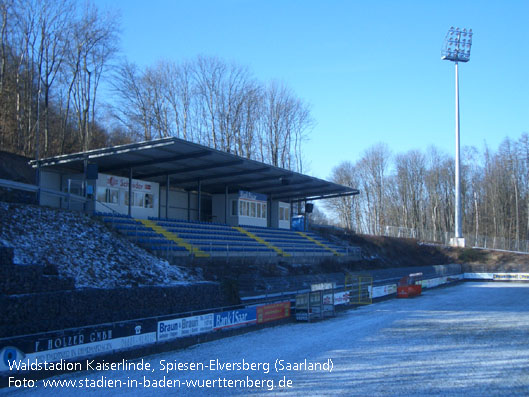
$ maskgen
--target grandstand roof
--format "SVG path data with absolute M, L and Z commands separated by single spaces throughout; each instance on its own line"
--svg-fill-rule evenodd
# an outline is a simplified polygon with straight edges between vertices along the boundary
M 53 169 L 78 173 L 83 173 L 85 161 L 98 165 L 98 172 L 127 177 L 132 169 L 132 178 L 156 182 L 165 185 L 168 177 L 170 185 L 188 190 L 197 190 L 199 180 L 201 192 L 216 193 L 224 193 L 227 185 L 230 192 L 243 190 L 271 195 L 273 199 L 286 201 L 313 200 L 359 194 L 356 189 L 284 169 L 177 138 L 166 138 L 157 140 L 148 141 L 92 150 L 84 152 L 53 157 L 40 160 L 40 167 L 47 169 Z M 37 167 L 37 160 L 30 161 L 32 167 Z

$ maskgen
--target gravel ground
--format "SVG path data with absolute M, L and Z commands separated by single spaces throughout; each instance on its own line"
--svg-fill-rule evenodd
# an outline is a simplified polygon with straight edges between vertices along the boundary
M 297 323 L 265 329 L 196 346 L 188 349 L 143 358 L 152 366 L 152 371 L 94 371 L 53 378 L 58 381 L 92 381 L 103 379 L 123 382 L 121 389 L 79 387 L 74 393 L 102 396 L 126 393 L 130 395 L 249 395 L 315 396 L 328 395 L 361 396 L 529 396 L 529 284 L 499 283 L 466 283 L 451 287 L 428 290 L 420 297 L 407 300 L 390 300 L 342 313 L 335 318 L 315 323 Z M 2 389 L 0 395 L 70 395 L 75 391 L 65 386 L 45 389 L 43 382 L 37 382 L 37 389 L 27 390 Z M 201 363 L 208 367 L 195 371 L 163 371 L 162 361 L 174 363 Z M 262 380 L 262 387 L 227 387 L 229 381 Z M 209 388 L 187 387 L 184 381 L 202 381 L 206 379 L 222 381 Z M 145 379 L 152 384 L 165 378 L 181 385 L 174 387 L 144 388 Z M 218 370 L 209 361 L 218 359 L 221 364 L 234 363 L 234 370 Z M 331 363 L 332 371 L 325 370 L 325 366 L 310 372 L 310 363 Z M 239 368 L 246 363 L 261 364 L 255 370 Z M 291 387 L 279 388 L 279 380 L 291 380 Z M 274 364 L 282 364 L 286 370 L 276 372 Z M 288 371 L 287 363 L 293 367 Z

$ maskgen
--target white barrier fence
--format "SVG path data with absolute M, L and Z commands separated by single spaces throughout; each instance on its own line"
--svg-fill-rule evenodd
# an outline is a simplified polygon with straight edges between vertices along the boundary
M 464 273 L 465 280 L 485 280 L 506 281 L 529 281 L 529 273 Z
M 430 279 L 426 279 L 421 281 L 423 288 L 432 288 L 458 281 L 463 280 L 464 276 L 463 274 L 444 276 Z M 384 285 L 369 287 L 369 298 L 374 299 L 389 296 L 397 293 L 397 283 Z M 334 305 L 340 305 L 349 304 L 349 292 L 347 291 L 334 292 Z M 330 302 L 330 297 L 328 299 Z
M 445 276 L 429 279 L 422 280 L 421 283 L 423 289 L 434 288 L 443 285 L 458 281 L 466 280 L 470 281 L 475 280 L 512 281 L 529 281 L 529 273 L 464 273 L 464 274 Z M 388 284 L 379 286 L 369 287 L 369 291 L 371 299 L 379 298 L 396 294 L 397 290 L 397 284 Z M 334 295 L 334 304 L 337 305 L 349 304 L 349 298 L 347 292 L 336 292 Z

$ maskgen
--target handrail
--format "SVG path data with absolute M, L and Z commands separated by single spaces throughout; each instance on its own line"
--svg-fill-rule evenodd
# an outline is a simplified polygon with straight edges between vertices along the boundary
M 36 185 L 28 184 L 4 179 L 0 179 L 0 187 L 22 190 L 33 192 L 36 192 L 40 190 L 40 192 L 46 193 L 61 197 L 68 198 L 72 198 L 76 200 L 82 201 L 84 202 L 88 200 L 86 197 L 82 196 L 72 193 L 63 192 L 56 190 L 45 188 L 40 187 L 40 188 Z
M 97 203 L 101 205 L 111 211 L 112 211 L 112 216 L 114 216 L 114 214 L 118 214 L 119 216 L 123 215 L 114 209 L 110 207 L 105 203 L 101 201 L 96 199 L 96 203 Z
M 2 179 L 0 177 L 0 187 L 12 188 L 14 189 L 36 192 L 39 188 L 35 185 L 18 182 L 10 180 Z

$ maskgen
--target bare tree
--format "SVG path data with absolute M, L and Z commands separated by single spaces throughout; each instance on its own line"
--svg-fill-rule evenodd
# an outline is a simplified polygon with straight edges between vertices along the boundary
M 44 131 L 43 154 L 47 155 L 49 151 L 49 137 L 50 133 L 49 128 L 50 122 L 49 118 L 50 98 L 50 91 L 66 56 L 67 42 L 67 35 L 70 29 L 69 22 L 73 17 L 74 11 L 74 4 L 69 0 L 51 1 L 53 0 L 43 0 L 40 4 L 41 8 L 41 15 L 39 19 L 40 34 L 41 38 L 38 58 L 39 62 L 39 86 L 42 85 L 44 112 Z
M 280 167 L 302 171 L 302 145 L 312 124 L 309 107 L 282 84 L 273 83 L 264 89 L 250 74 L 248 69 L 235 64 L 228 64 L 217 58 L 199 57 L 192 62 L 176 63 L 165 61 L 143 70 L 125 62 L 120 68 L 114 80 L 114 91 L 119 99 L 115 112 L 116 117 L 128 131 L 142 130 L 145 140 L 157 137 L 176 136 L 249 158 L 256 158 Z
M 368 215 L 369 219 L 368 230 L 372 233 L 377 234 L 381 233 L 383 225 L 385 224 L 385 218 L 384 213 L 386 201 L 385 187 L 387 182 L 387 173 L 390 163 L 391 153 L 387 145 L 380 143 L 367 149 L 364 154 L 359 163 L 359 167 L 362 177 L 363 190 L 366 195 Z
M 222 87 L 221 84 L 226 72 L 226 64 L 219 59 L 211 57 L 198 57 L 196 63 L 194 70 L 195 74 L 194 79 L 196 86 L 196 91 L 199 98 L 197 103 L 198 109 L 200 130 L 198 131 L 199 135 L 197 137 L 199 142 L 216 149 L 221 149 L 221 142 L 219 122 L 219 98 Z
M 425 221 L 424 217 L 426 200 L 425 199 L 425 180 L 426 172 L 425 159 L 422 153 L 418 151 L 412 151 L 395 156 L 396 178 L 395 183 L 398 187 L 397 191 L 400 204 L 398 214 L 404 227 L 411 228 L 421 231 L 425 229 Z
M 330 211 L 338 216 L 339 221 L 339 225 L 347 229 L 352 230 L 362 231 L 362 225 L 359 217 L 361 213 L 358 203 L 353 196 L 345 196 L 338 198 L 325 200 L 325 205 Z M 346 161 L 333 168 L 330 178 L 333 182 L 346 186 L 356 188 L 360 185 L 360 178 L 359 176 L 358 167 L 349 162 Z
M 70 51 L 70 60 L 69 64 L 71 76 L 73 102 L 76 113 L 79 138 L 82 143 L 82 149 L 87 151 L 90 147 L 90 137 L 95 116 L 97 91 L 102 74 L 106 70 L 109 61 L 117 51 L 117 31 L 114 22 L 115 16 L 109 14 L 101 15 L 97 8 L 88 5 L 83 15 L 75 24 Z
M 114 115 L 126 128 L 129 133 L 134 134 L 139 134 L 144 140 L 148 140 L 152 139 L 152 135 L 153 126 L 151 112 L 151 108 L 152 100 L 149 89 L 145 86 L 143 77 L 134 64 L 126 62 L 119 67 L 116 73 L 112 84 L 118 101 L 118 105 L 114 110 Z
M 11 11 L 14 7 L 14 0 L 0 0 L 0 70 L 0 96 L 3 95 L 5 82 L 7 75 L 7 66 L 9 61 L 8 56 L 9 49 L 10 31 L 12 27 L 12 20 L 13 16 Z
M 241 115 L 241 121 L 235 133 L 236 147 L 236 153 L 241 156 L 248 158 L 252 158 L 257 156 L 258 150 L 257 151 L 258 143 L 259 123 L 261 119 L 261 115 L 260 111 L 263 97 L 263 91 L 261 86 L 256 82 L 249 82 L 246 88 L 245 95 L 245 99 L 242 104 Z
M 0 120 L 0 141 L 3 147 L 28 156 L 62 153 L 66 150 L 86 148 L 89 143 L 90 130 L 97 130 L 100 137 L 107 135 L 95 123 L 98 85 L 107 65 L 107 61 L 116 49 L 117 25 L 116 18 L 103 15 L 94 7 L 88 6 L 84 12 L 77 9 L 77 0 L 0 0 L 0 105 L 2 109 Z M 85 141 L 78 146 L 70 133 L 70 107 L 76 110 L 79 142 Z
M 302 170 L 302 165 L 301 146 L 306 137 L 305 133 L 309 130 L 313 123 L 308 106 L 293 95 L 292 91 L 283 84 L 276 82 L 272 82 L 266 88 L 263 95 L 263 104 L 262 106 L 260 156 L 262 160 L 268 162 L 273 165 L 291 169 L 296 167 Z
M 159 63 L 158 68 L 160 71 L 160 77 L 165 88 L 163 92 L 164 97 L 171 109 L 173 114 L 172 119 L 174 123 L 174 129 L 171 135 L 188 140 L 192 140 L 193 136 L 190 120 L 192 116 L 192 108 L 194 101 L 193 70 L 193 65 L 189 62 L 184 62 L 181 64 L 166 61 Z
M 11 146 L 13 138 L 12 134 L 8 133 L 9 130 L 14 130 L 9 116 L 12 112 L 11 105 L 13 98 L 14 89 L 13 85 L 9 86 L 9 71 L 12 61 L 12 37 L 13 33 L 15 16 L 13 14 L 14 4 L 14 0 L 0 0 L 0 91 L 0 111 L 1 115 L 0 128 L 0 147 L 6 148 Z

